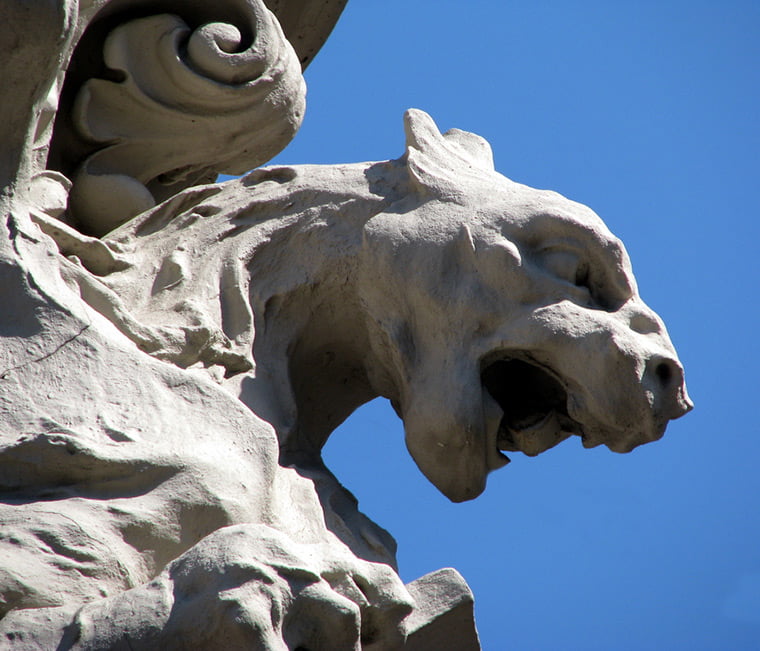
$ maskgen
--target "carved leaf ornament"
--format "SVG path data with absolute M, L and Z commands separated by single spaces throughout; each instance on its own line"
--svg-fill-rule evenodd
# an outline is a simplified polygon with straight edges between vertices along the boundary
M 115 79 L 91 78 L 83 84 L 74 101 L 73 122 L 78 136 L 100 147 L 83 161 L 75 173 L 69 206 L 74 225 L 98 237 L 186 187 L 214 180 L 218 173 L 240 174 L 267 161 L 288 144 L 301 124 L 305 103 L 305 88 L 296 54 L 285 38 L 277 21 L 259 0 L 244 1 L 248 24 L 240 28 L 228 23 L 210 22 L 192 30 L 183 19 L 170 13 L 139 18 L 115 27 L 105 40 L 103 51 L 105 65 L 118 74 Z M 248 44 L 245 33 L 254 35 Z

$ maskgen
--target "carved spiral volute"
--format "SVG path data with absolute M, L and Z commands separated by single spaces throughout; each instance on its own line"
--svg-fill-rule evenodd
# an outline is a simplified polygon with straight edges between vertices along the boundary
M 221 21 L 169 13 L 137 17 L 116 23 L 111 17 L 103 43 L 101 72 L 81 81 L 70 92 L 71 114 L 56 125 L 51 159 L 73 180 L 67 220 L 81 230 L 99 237 L 186 187 L 215 180 L 218 173 L 239 174 L 265 163 L 289 143 L 302 121 L 305 103 L 305 88 L 298 60 L 275 18 L 260 0 L 231 0 L 214 4 L 223 16 Z M 185 9 L 190 12 L 194 4 L 186 3 Z

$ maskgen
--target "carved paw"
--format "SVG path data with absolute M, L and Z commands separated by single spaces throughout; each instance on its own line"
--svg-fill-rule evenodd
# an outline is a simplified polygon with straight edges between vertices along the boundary
M 78 613 L 61 646 L 66 649 L 225 649 L 328 650 L 391 649 L 403 647 L 405 634 L 402 622 L 412 609 L 412 599 L 393 570 L 387 566 L 358 560 L 345 548 L 324 544 L 297 544 L 279 532 L 263 525 L 238 525 L 216 531 L 173 562 L 154 581 L 111 598 L 85 605 Z

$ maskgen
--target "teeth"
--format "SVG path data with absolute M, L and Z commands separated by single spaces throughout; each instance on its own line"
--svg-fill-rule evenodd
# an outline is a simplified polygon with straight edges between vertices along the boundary
M 497 446 L 499 450 L 510 451 L 518 451 L 518 447 L 515 442 L 510 431 L 503 428 L 500 428 L 498 433 Z
M 546 412 L 536 411 L 514 420 L 508 418 L 499 404 L 492 398 L 488 392 L 484 392 L 484 403 L 487 428 L 490 432 L 496 431 L 495 450 L 489 455 L 492 469 L 505 465 L 511 461 L 502 451 L 514 452 L 519 451 L 528 456 L 535 456 L 551 448 L 572 435 L 582 436 L 584 447 L 595 447 L 600 444 L 585 437 L 581 425 L 564 413 L 553 410 Z
M 504 449 L 515 450 L 514 444 L 512 447 L 506 447 L 507 441 L 503 439 L 505 435 L 509 436 L 508 432 L 505 432 L 501 425 L 504 417 L 504 412 L 494 398 L 485 390 L 483 397 L 485 422 L 489 440 L 487 456 L 487 461 L 489 470 L 495 470 L 501 468 L 510 463 L 510 459 L 499 450 Z
M 553 412 L 544 413 L 538 412 L 527 416 L 521 420 L 510 424 L 510 426 L 513 430 L 522 431 L 535 428 L 542 425 L 550 416 Z
M 587 449 L 591 449 L 602 445 L 602 442 L 595 439 L 583 433 L 582 438 L 582 443 L 583 447 Z
M 552 411 L 544 416 L 539 422 L 535 423 L 532 427 L 521 430 L 517 432 L 512 432 L 513 438 L 522 452 L 529 456 L 535 456 L 559 443 L 563 438 L 560 425 L 557 419 L 556 412 Z
M 579 423 L 578 423 L 571 418 L 563 414 L 558 414 L 558 420 L 563 431 L 568 433 L 583 436 L 583 431 Z

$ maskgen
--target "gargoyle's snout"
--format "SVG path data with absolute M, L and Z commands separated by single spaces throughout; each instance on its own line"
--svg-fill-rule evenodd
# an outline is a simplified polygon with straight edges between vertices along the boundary
M 667 421 L 681 417 L 694 407 L 688 396 L 685 384 L 683 369 L 676 356 L 669 339 L 664 325 L 660 317 L 647 306 L 638 297 L 634 297 L 617 312 L 618 317 L 637 335 L 644 335 L 643 339 L 635 338 L 637 345 L 640 341 L 644 351 L 648 348 L 654 338 L 656 348 L 648 354 L 642 379 L 642 384 L 648 396 L 655 420 L 663 430 Z
M 684 373 L 680 364 L 674 359 L 659 355 L 654 355 L 647 362 L 643 376 L 642 383 L 651 396 L 652 408 L 657 419 L 664 422 L 681 417 L 693 408 L 693 404 L 688 396 L 684 379 Z

